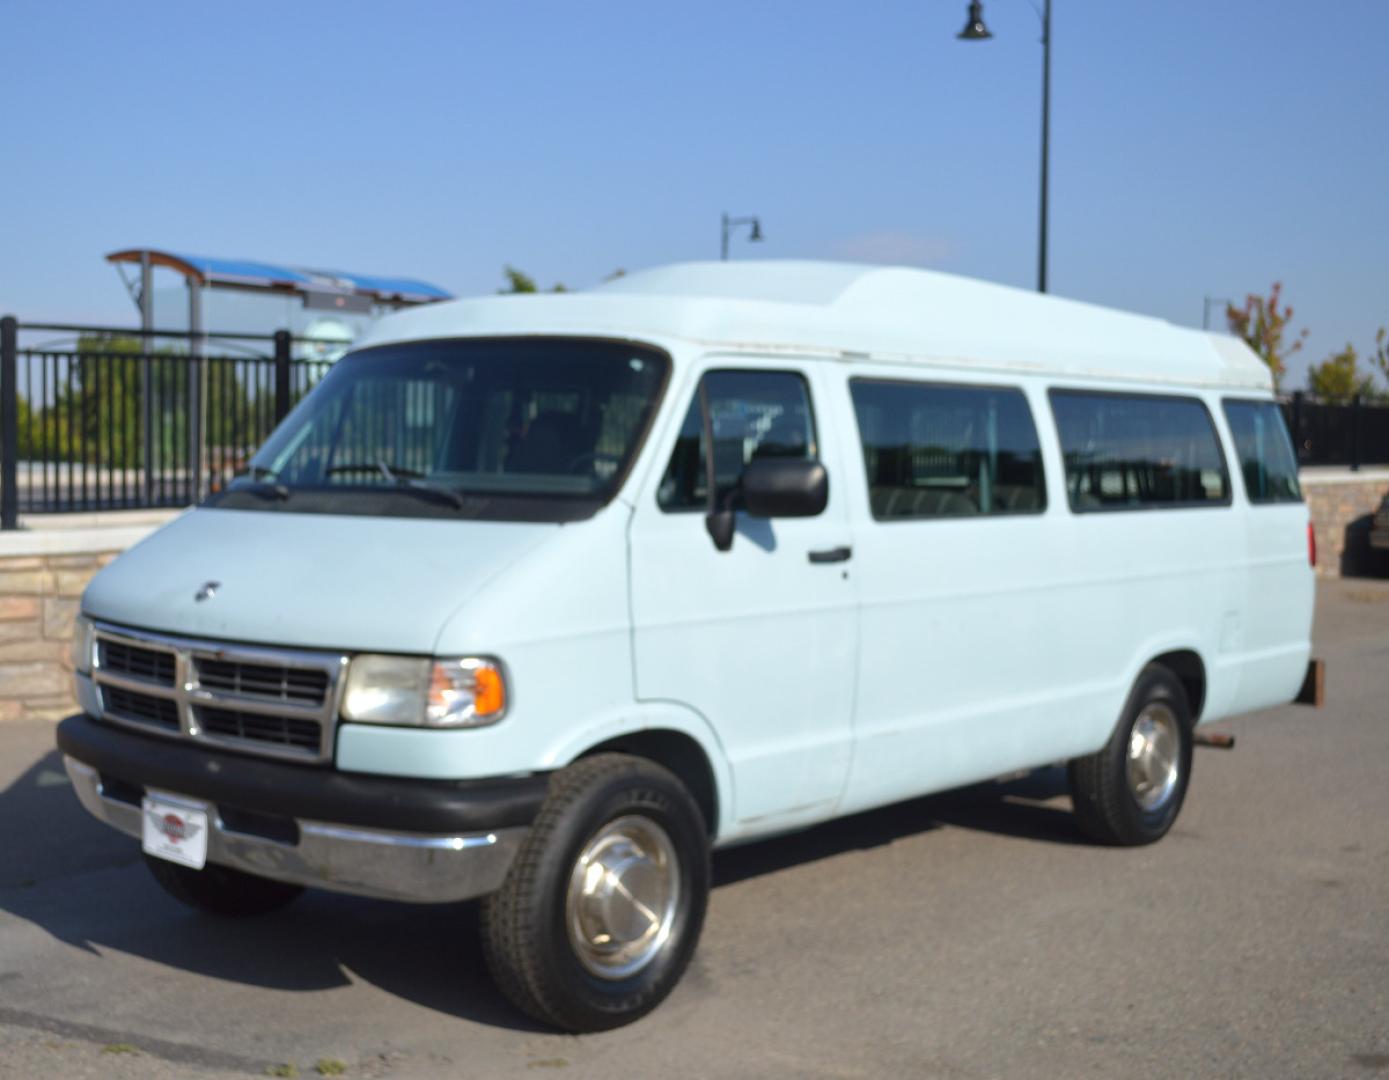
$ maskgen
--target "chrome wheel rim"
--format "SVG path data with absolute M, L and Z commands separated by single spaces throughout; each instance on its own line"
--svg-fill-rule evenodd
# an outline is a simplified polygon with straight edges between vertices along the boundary
M 1127 778 L 1130 792 L 1140 808 L 1146 812 L 1160 808 L 1172 797 L 1180 777 L 1181 736 L 1178 719 L 1170 707 L 1163 702 L 1152 702 L 1145 706 L 1134 722 L 1130 733 L 1127 761 Z
M 606 824 L 589 840 L 573 867 L 567 893 L 565 919 L 571 946 L 577 958 L 590 973 L 606 979 L 625 979 L 649 965 L 668 944 L 679 900 L 682 879 L 674 846 L 664 828 L 648 818 L 629 814 Z

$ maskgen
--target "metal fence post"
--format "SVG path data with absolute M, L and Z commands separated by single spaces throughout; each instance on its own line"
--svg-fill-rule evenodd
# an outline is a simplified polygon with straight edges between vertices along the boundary
M 142 486 L 142 506 L 154 506 L 155 441 L 153 428 L 154 416 L 154 376 L 152 355 L 154 351 L 154 340 L 150 333 L 154 327 L 153 298 L 153 269 L 149 253 L 142 254 L 141 292 L 140 297 L 142 338 L 142 352 L 140 372 L 141 462 L 143 469 Z
M 189 344 L 187 381 L 189 489 L 189 502 L 200 503 L 205 495 L 204 448 L 205 441 L 203 419 L 205 397 L 203 387 L 205 345 L 202 333 L 201 286 L 191 278 L 188 282 L 189 300 Z
M 290 410 L 291 386 L 291 336 L 288 330 L 279 330 L 274 333 L 275 421 L 277 425 L 283 420 Z
M 1304 462 L 1308 456 L 1302 433 L 1302 409 L 1304 394 L 1300 391 L 1293 391 L 1291 405 L 1291 436 L 1293 441 L 1296 460 L 1300 464 Z
M 0 530 L 15 530 L 18 525 L 18 486 L 17 482 L 18 434 L 17 351 L 17 319 L 11 315 L 0 318 Z
M 1359 471 L 1361 462 L 1361 432 L 1362 400 L 1361 395 L 1358 393 L 1353 396 L 1351 405 L 1352 435 L 1352 456 L 1351 471 Z

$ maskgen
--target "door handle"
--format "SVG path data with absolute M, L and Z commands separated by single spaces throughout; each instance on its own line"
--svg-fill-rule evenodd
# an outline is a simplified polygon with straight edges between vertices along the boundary
M 809 561 L 814 564 L 822 564 L 844 562 L 849 560 L 852 556 L 852 548 L 846 545 L 827 549 L 807 552 Z

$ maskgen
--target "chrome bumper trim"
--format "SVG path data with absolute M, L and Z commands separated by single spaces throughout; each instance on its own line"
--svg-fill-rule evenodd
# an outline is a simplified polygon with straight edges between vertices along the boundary
M 298 821 L 300 843 L 293 845 L 229 829 L 212 803 L 173 792 L 153 791 L 149 793 L 209 814 L 208 862 L 281 881 L 369 897 L 419 903 L 448 903 L 483 896 L 500 888 L 527 828 L 512 827 L 474 835 L 443 836 L 384 831 L 305 820 Z M 96 818 L 135 838 L 142 836 L 141 808 L 106 795 L 97 770 L 65 754 L 64 764 L 81 804 Z

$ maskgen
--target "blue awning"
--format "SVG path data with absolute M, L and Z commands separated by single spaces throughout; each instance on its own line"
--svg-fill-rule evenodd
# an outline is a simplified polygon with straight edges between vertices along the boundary
M 109 254 L 106 259 L 112 263 L 141 264 L 147 255 L 153 265 L 170 268 L 203 285 L 302 293 L 337 293 L 364 296 L 383 303 L 413 304 L 452 299 L 452 293 L 417 279 L 360 274 L 336 270 L 320 270 L 279 265 L 253 260 L 223 258 L 184 254 L 150 249 L 128 249 Z

